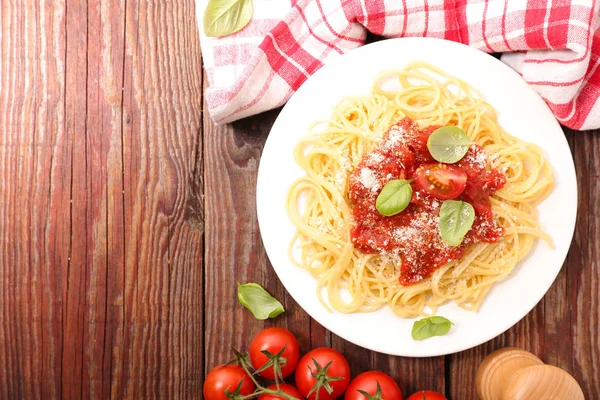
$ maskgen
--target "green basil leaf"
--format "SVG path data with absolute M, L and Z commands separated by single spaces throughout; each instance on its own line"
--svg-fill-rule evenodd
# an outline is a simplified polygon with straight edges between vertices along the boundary
M 424 318 L 414 322 L 411 334 L 414 340 L 421 340 L 429 338 L 435 336 L 442 336 L 447 334 L 453 324 L 451 321 L 444 317 L 440 316 L 433 316 L 428 318 Z
M 412 189 L 410 185 L 410 181 L 399 179 L 390 181 L 385 185 L 376 200 L 376 208 L 383 216 L 391 216 L 401 212 L 408 206 L 412 197 Z
M 203 19 L 204 31 L 206 36 L 215 37 L 220 37 L 229 35 L 238 31 L 245 27 L 251 20 L 253 12 L 252 0 L 210 0 L 206 7 Z
M 242 285 L 238 284 L 238 299 L 247 309 L 251 311 L 255 318 L 262 320 L 269 318 L 273 318 L 279 315 L 285 311 L 281 303 L 267 292 L 263 287 L 255 283 L 249 283 Z
M 447 200 L 442 203 L 440 210 L 440 218 L 439 222 L 440 226 L 440 234 L 443 240 L 450 246 L 459 246 L 462 242 L 467 232 L 471 229 L 475 216 L 475 212 L 472 205 L 463 201 Z
M 472 143 L 464 131 L 455 126 L 446 126 L 436 130 L 428 137 L 427 146 L 432 156 L 436 161 L 446 163 L 456 163 L 464 157 Z

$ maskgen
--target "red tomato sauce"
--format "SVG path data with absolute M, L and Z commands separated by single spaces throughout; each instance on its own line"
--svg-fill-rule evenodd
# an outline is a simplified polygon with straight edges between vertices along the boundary
M 464 192 L 455 199 L 468 202 L 474 207 L 476 215 L 473 225 L 460 246 L 451 247 L 442 240 L 439 233 L 439 211 L 443 200 L 434 198 L 411 183 L 413 194 L 410 204 L 400 213 L 389 217 L 381 215 L 376 208 L 376 199 L 384 185 L 391 180 L 412 178 L 415 171 L 421 164 L 435 162 L 428 151 L 426 143 L 429 135 L 439 127 L 433 126 L 420 131 L 410 118 L 404 118 L 390 129 L 372 152 L 364 155 L 361 161 L 349 177 L 349 197 L 352 203 L 354 221 L 351 234 L 354 247 L 365 253 L 395 254 L 401 257 L 400 280 L 401 285 L 411 285 L 428 277 L 440 266 L 463 256 L 469 245 L 480 242 L 495 242 L 502 236 L 503 230 L 493 219 L 489 195 L 506 185 L 506 177 L 499 171 L 489 167 L 486 153 L 477 145 L 472 145 L 463 159 L 454 164 L 467 174 L 467 181 Z

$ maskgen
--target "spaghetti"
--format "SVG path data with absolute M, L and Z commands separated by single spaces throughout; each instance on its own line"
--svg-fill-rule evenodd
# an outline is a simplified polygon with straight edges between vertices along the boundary
M 436 307 L 451 300 L 467 310 L 477 310 L 494 283 L 506 277 L 529 252 L 538 237 L 552 245 L 552 239 L 539 228 L 535 207 L 553 190 L 553 176 L 551 168 L 538 147 L 510 136 L 498 124 L 495 109 L 483 100 L 477 90 L 466 83 L 426 63 L 415 62 L 400 70 L 383 71 L 375 80 L 372 93 L 367 96 L 345 98 L 336 106 L 330 119 L 313 124 L 310 133 L 296 145 L 294 157 L 307 174 L 292 185 L 288 195 L 287 212 L 297 231 L 290 245 L 290 257 L 295 264 L 309 271 L 318 281 L 317 295 L 324 305 L 340 312 L 370 312 L 387 305 L 399 316 L 409 318 L 427 314 L 426 306 L 435 313 Z M 504 230 L 501 237 L 493 243 L 482 242 L 470 245 L 462 257 L 439 266 L 429 277 L 407 286 L 401 284 L 400 261 L 397 254 L 384 252 L 366 253 L 356 248 L 352 242 L 353 204 L 349 197 L 349 177 L 361 162 L 383 139 L 387 131 L 407 116 L 423 129 L 433 126 L 458 126 L 468 135 L 469 139 L 484 150 L 487 165 L 502 172 L 506 178 L 506 184 L 490 196 L 494 222 Z M 391 89 L 387 85 L 391 82 L 398 86 Z M 328 302 L 322 297 L 324 287 Z

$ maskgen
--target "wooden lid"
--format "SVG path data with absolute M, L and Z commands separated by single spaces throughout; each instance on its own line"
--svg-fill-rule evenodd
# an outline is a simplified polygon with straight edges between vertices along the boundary
M 538 365 L 521 369 L 515 373 L 504 391 L 502 400 L 585 400 L 583 392 L 576 380 L 564 370 L 550 365 Z
M 533 354 L 522 349 L 513 347 L 507 347 L 498 350 L 488 355 L 480 365 L 477 372 L 476 383 L 477 393 L 481 400 L 501 400 L 504 391 L 508 383 L 516 372 L 524 368 L 537 365 L 543 365 L 543 362 Z

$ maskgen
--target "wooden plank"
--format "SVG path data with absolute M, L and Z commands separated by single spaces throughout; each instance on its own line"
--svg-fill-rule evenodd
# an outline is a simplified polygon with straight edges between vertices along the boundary
M 346 356 L 351 366 L 353 376 L 369 370 L 376 370 L 384 372 L 393 377 L 400 386 L 403 394 L 406 397 L 419 390 L 427 389 L 437 391 L 441 393 L 445 393 L 445 368 L 444 357 L 412 358 L 391 356 L 367 350 L 344 340 L 333 334 L 333 347 Z
M 60 1 L 32 1 L 3 2 L 0 8 L 0 264 L 0 353 L 0 398 L 55 398 L 61 396 L 61 369 L 63 313 L 62 284 L 69 256 L 70 221 L 69 217 L 71 164 L 69 140 L 66 136 L 64 95 L 65 83 L 65 3 Z
M 125 1 L 101 2 L 97 0 L 86 3 L 87 31 L 86 81 L 85 135 L 74 132 L 75 136 L 84 136 L 82 153 L 75 148 L 73 156 L 73 182 L 85 181 L 82 194 L 76 191 L 80 186 L 74 184 L 73 198 L 81 197 L 85 203 L 85 212 L 82 218 L 85 222 L 85 251 L 82 264 L 78 267 L 74 256 L 72 268 L 81 268 L 85 273 L 85 295 L 83 329 L 83 358 L 81 395 L 85 398 L 106 398 L 110 396 L 110 389 L 114 349 L 121 348 L 123 307 L 121 299 L 124 288 L 123 275 L 125 255 L 124 246 L 126 241 L 124 232 L 122 143 L 123 60 L 125 43 L 124 30 Z
M 71 206 L 69 212 L 71 223 L 71 234 L 69 246 L 70 257 L 62 281 L 63 300 L 64 304 L 63 349 L 61 362 L 62 366 L 62 396 L 68 398 L 78 398 L 83 396 L 83 375 L 85 344 L 84 335 L 87 301 L 86 293 L 87 277 L 88 230 L 87 173 L 88 168 L 87 151 L 87 62 L 88 16 L 86 3 L 68 0 L 65 5 L 66 27 L 65 111 L 66 136 L 70 142 L 71 174 L 69 180 L 71 188 Z
M 223 126 L 215 126 L 205 114 L 205 166 L 207 226 L 206 273 L 206 373 L 216 365 L 231 358 L 230 348 L 247 349 L 252 336 L 265 326 L 283 326 L 293 331 L 298 337 L 303 354 L 313 348 L 323 346 L 335 348 L 347 356 L 352 369 L 356 374 L 371 369 L 377 369 L 389 373 L 400 381 L 405 393 L 426 386 L 434 390 L 444 391 L 444 357 L 428 359 L 409 359 L 393 358 L 371 352 L 349 343 L 330 333 L 298 307 L 280 283 L 267 260 L 260 240 L 256 218 L 255 195 L 255 186 L 259 157 L 276 112 L 270 112 Z M 282 317 L 265 322 L 257 321 L 238 303 L 236 296 L 236 282 L 259 282 L 276 297 L 282 299 L 287 311 Z
M 205 373 L 217 365 L 232 359 L 231 347 L 244 351 L 248 349 L 251 338 L 266 325 L 287 325 L 287 319 L 294 320 L 294 313 L 290 311 L 289 298 L 284 298 L 282 289 L 270 267 L 260 239 L 255 206 L 255 187 L 258 164 L 263 145 L 275 115 L 260 116 L 225 126 L 216 126 L 205 112 L 204 117 L 204 153 L 206 225 L 205 278 L 205 356 Z M 255 319 L 237 300 L 237 282 L 241 283 L 258 282 L 280 300 L 288 310 L 282 317 L 266 323 Z M 294 325 L 304 325 L 301 320 Z
M 546 340 L 547 362 L 552 362 L 568 370 L 582 386 L 586 399 L 600 399 L 600 341 L 598 335 L 600 328 L 600 172 L 600 130 L 585 132 L 568 132 L 567 136 L 573 153 L 578 180 L 579 205 L 577 222 L 573 244 L 567 258 L 566 282 L 562 287 L 562 292 L 553 297 L 554 301 L 550 304 L 546 303 L 546 314 L 554 317 L 547 320 L 546 330 L 555 334 L 554 341 Z
M 203 339 L 202 318 L 203 311 L 202 250 L 203 241 L 201 104 L 202 88 L 200 53 L 193 1 L 154 5 L 130 0 L 98 1 L 12 1 L 0 8 L 0 151 L 0 244 L 0 294 L 2 301 L 0 316 L 0 398 L 116 398 L 201 397 Z
M 600 325 L 598 318 L 599 305 L 598 298 L 599 273 L 598 260 L 600 241 L 597 228 L 600 216 L 598 173 L 600 166 L 598 132 L 575 132 L 566 130 L 576 166 L 579 185 L 579 203 L 578 218 L 574 239 L 566 261 L 556 280 L 541 302 L 521 321 L 502 335 L 478 347 L 448 357 L 451 378 L 449 382 L 451 398 L 474 398 L 476 394 L 474 384 L 464 385 L 460 382 L 473 382 L 478 367 L 485 356 L 498 348 L 506 346 L 519 346 L 534 353 L 547 363 L 563 368 L 575 376 L 582 387 L 587 398 L 597 398 L 600 394 L 600 385 L 598 368 L 600 351 L 597 336 Z
M 200 398 L 202 377 L 203 304 L 202 255 L 203 247 L 202 200 L 201 169 L 202 129 L 201 110 L 202 86 L 200 48 L 193 0 L 174 2 L 152 2 L 128 0 L 126 4 L 126 41 L 124 74 L 123 135 L 125 258 L 123 305 L 123 345 L 115 350 L 111 393 L 113 398 Z
M 448 398 L 476 398 L 475 378 L 478 367 L 486 356 L 497 349 L 507 346 L 514 346 L 523 348 L 541 357 L 543 353 L 544 303 L 543 299 L 531 312 L 509 330 L 497 337 L 475 348 L 451 355 L 445 357 L 448 371 L 447 390 Z

